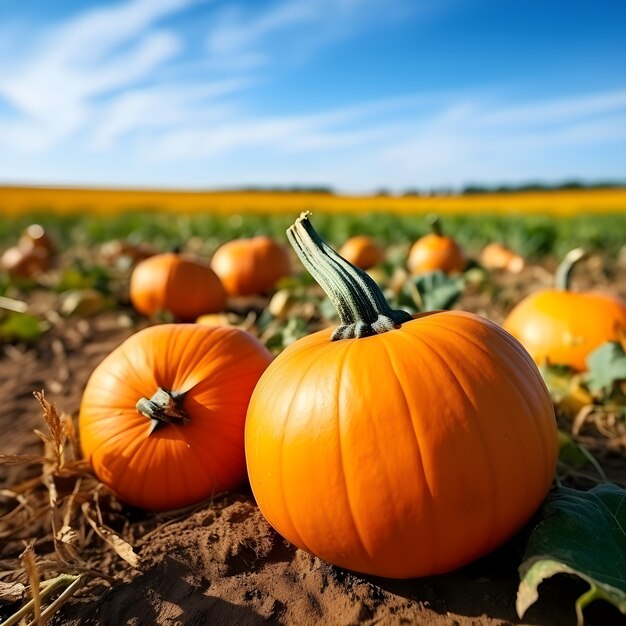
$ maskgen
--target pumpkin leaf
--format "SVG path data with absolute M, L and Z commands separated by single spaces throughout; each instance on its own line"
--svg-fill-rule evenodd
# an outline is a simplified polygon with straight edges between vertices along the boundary
M 288 320 L 286 325 L 280 327 L 277 331 L 272 333 L 267 336 L 261 336 L 267 348 L 273 352 L 280 352 L 289 345 L 308 334 L 309 331 L 307 323 L 301 317 L 293 317 Z
M 465 287 L 465 280 L 461 277 L 452 277 L 447 275 L 441 271 L 436 271 L 423 274 L 419 276 L 414 280 L 413 284 L 417 293 L 416 303 L 418 303 L 421 311 L 428 311 L 445 309 L 449 309 L 458 301 Z
M 604 483 L 586 492 L 559 486 L 548 498 L 541 511 L 542 518 L 530 536 L 522 563 L 519 568 L 520 578 L 516 606 L 520 620 L 526 611 L 538 598 L 538 587 L 543 580 L 559 573 L 571 574 L 585 580 L 589 585 L 589 590 L 578 598 L 576 605 L 579 626 L 582 624 L 582 611 L 589 602 L 596 599 L 605 599 L 626 615 L 626 490 L 614 484 Z
M 593 398 L 589 392 L 583 385 L 583 378 L 575 373 L 569 366 L 545 364 L 539 367 L 540 372 L 549 391 L 554 403 L 561 412 L 572 417 L 576 415 L 584 407 L 593 403 Z
M 588 370 L 585 381 L 592 392 L 599 392 L 603 391 L 610 393 L 616 383 L 626 379 L 626 353 L 620 342 L 607 342 L 598 347 L 589 354 L 586 360 L 588 366 Z
M 606 476 L 601 466 L 591 453 L 583 446 L 575 441 L 570 435 L 559 429 L 558 436 L 559 452 L 557 470 L 557 479 L 562 480 L 571 475 L 582 475 L 581 471 L 591 466 L 597 476 L 592 477 L 598 482 L 607 480 Z
M 34 315 L 28 313 L 10 312 L 0 324 L 0 340 L 13 341 L 21 341 L 27 343 L 34 343 L 45 333 L 49 326 L 47 322 Z

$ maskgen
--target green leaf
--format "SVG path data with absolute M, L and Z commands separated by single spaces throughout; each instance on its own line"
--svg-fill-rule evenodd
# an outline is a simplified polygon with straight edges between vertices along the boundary
M 558 435 L 559 452 L 557 470 L 557 479 L 562 480 L 571 475 L 582 474 L 580 471 L 591 465 L 597 477 L 588 476 L 589 479 L 598 478 L 602 481 L 607 481 L 606 475 L 598 462 L 586 448 L 573 440 L 571 436 L 560 429 Z
M 603 344 L 590 353 L 586 360 L 588 367 L 588 372 L 586 378 L 586 382 L 589 388 L 594 392 L 605 391 L 609 394 L 617 381 L 626 380 L 626 354 L 621 344 L 617 342 L 608 342 Z
M 585 406 L 593 403 L 593 399 L 588 390 L 582 386 L 582 377 L 567 366 L 561 365 L 550 365 L 544 364 L 539 367 L 540 372 L 553 400 L 554 404 L 564 413 L 573 417 Z
M 416 289 L 421 311 L 427 311 L 438 310 L 451 308 L 458 300 L 463 292 L 466 283 L 462 277 L 451 277 L 440 271 L 436 271 L 423 274 L 416 278 L 413 284 Z
M 307 323 L 300 317 L 291 317 L 287 323 L 274 333 L 263 339 L 267 348 L 276 353 L 281 351 L 289 345 L 308 334 L 309 331 Z
M 583 578 L 591 588 L 576 601 L 578 624 L 582 624 L 582 609 L 594 599 L 605 599 L 626 615 L 626 490 L 614 484 L 607 483 L 598 486 L 588 492 L 562 487 L 558 488 L 548 497 L 541 511 L 542 518 L 531 534 L 519 572 L 521 581 L 518 590 L 516 608 L 520 619 L 538 597 L 538 586 L 545 579 L 560 573 L 571 574 Z
M 9 341 L 21 341 L 27 343 L 33 343 L 37 341 L 48 328 L 48 324 L 36 316 L 26 313 L 11 312 L 0 324 L 0 338 Z

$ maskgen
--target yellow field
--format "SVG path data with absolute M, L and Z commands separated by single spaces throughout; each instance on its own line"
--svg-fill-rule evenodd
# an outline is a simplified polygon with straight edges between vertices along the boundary
M 78 188 L 0 187 L 0 215 L 8 217 L 35 211 L 49 211 L 56 214 L 89 213 L 104 215 L 143 210 L 195 213 L 231 214 L 240 213 L 272 214 L 297 213 L 303 210 L 332 213 L 380 212 L 402 214 L 420 214 L 430 212 L 441 214 L 533 214 L 568 215 L 596 213 L 626 213 L 626 188 L 594 190 L 552 191 L 494 194 L 404 197 L 382 196 L 355 196 L 309 193 L 224 191 L 220 192 Z

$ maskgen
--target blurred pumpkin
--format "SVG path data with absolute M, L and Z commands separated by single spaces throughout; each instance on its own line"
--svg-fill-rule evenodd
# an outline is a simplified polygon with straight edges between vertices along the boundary
M 355 266 L 365 270 L 369 269 L 377 265 L 383 261 L 385 256 L 383 248 L 371 237 L 364 235 L 358 235 L 350 238 L 342 245 L 339 251 L 340 255 Z
M 258 379 L 271 360 L 271 355 L 255 337 L 237 328 L 211 327 L 192 324 L 162 324 L 145 329 L 130 337 L 103 360 L 89 378 L 81 401 L 79 419 L 81 448 L 98 478 L 128 503 L 149 510 L 164 510 L 184 507 L 236 486 L 245 479 L 244 422 L 249 398 Z
M 431 216 L 430 221 L 432 232 L 418 239 L 411 247 L 407 261 L 408 269 L 414 274 L 439 270 L 448 273 L 462 272 L 466 268 L 467 260 L 461 247 L 454 238 L 443 235 L 440 220 Z
M 585 255 L 581 249 L 576 249 L 568 253 L 557 270 L 555 280 L 555 288 L 542 290 L 526 297 L 511 310 L 502 326 L 521 342 L 537 364 L 549 363 L 569 366 L 578 372 L 587 370 L 586 357 L 594 349 L 605 342 L 618 340 L 620 329 L 626 330 L 626 304 L 617 298 L 606 294 L 591 292 L 572 292 L 569 288 L 572 269 Z
M 223 286 L 215 273 L 207 264 L 173 253 L 162 253 L 148 258 L 138 263 L 132 271 L 130 281 L 130 298 L 135 310 L 150 317 L 159 311 L 168 311 L 181 320 L 193 320 L 203 314 L 223 311 L 226 304 L 226 296 Z
M 249 239 L 238 239 L 227 242 L 216 250 L 211 261 L 211 267 L 220 278 L 228 294 L 235 296 L 245 296 L 265 293 L 271 291 L 278 280 L 289 275 L 291 271 L 289 253 L 286 247 L 266 236 L 259 236 Z
M 552 400 L 535 364 L 515 339 L 487 319 L 458 310 L 417 314 L 414 320 L 407 312 L 391 309 L 378 287 L 366 273 L 346 263 L 319 238 L 305 214 L 287 232 L 297 254 L 337 307 L 342 326 L 317 332 L 290 345 L 271 363 L 257 384 L 250 401 L 245 428 L 246 454 L 250 484 L 259 507 L 272 526 L 292 543 L 337 566 L 373 575 L 398 578 L 432 575 L 455 569 L 495 549 L 518 531 L 540 505 L 552 483 L 557 454 L 557 430 Z
M 504 270 L 514 273 L 519 273 L 525 268 L 525 261 L 523 257 L 500 243 L 496 242 L 492 242 L 483 248 L 480 257 L 480 262 L 483 267 L 487 269 Z

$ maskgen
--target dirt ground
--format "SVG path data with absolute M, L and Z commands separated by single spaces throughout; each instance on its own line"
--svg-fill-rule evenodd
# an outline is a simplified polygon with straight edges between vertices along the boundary
M 365 624 L 420 624 L 468 626 L 491 626 L 509 624 L 564 626 L 576 624 L 574 601 L 587 586 L 576 579 L 559 576 L 541 585 L 539 600 L 520 621 L 515 612 L 517 572 L 528 528 L 496 552 L 454 573 L 427 578 L 397 581 L 362 576 L 334 567 L 286 543 L 262 518 L 247 484 L 237 491 L 219 497 L 183 515 L 155 515 L 132 510 L 125 513 L 124 532 L 139 556 L 139 566 L 134 569 L 103 544 L 93 543 L 81 556 L 89 567 L 102 573 L 102 577 L 95 576 L 52 618 L 53 625 L 148 625 Z M 42 445 L 32 429 L 42 428 L 41 411 L 32 391 L 45 390 L 46 397 L 60 409 L 76 416 L 84 384 L 97 363 L 136 329 L 137 318 L 127 313 L 109 312 L 90 319 L 63 318 L 32 348 L 6 344 L 0 350 L 0 452 L 7 454 L 40 454 Z M 488 294 L 468 294 L 461 306 L 500 321 L 508 301 L 548 280 L 549 274 L 541 268 L 528 270 L 523 281 L 504 276 L 500 277 L 498 306 Z M 581 435 L 612 480 L 626 485 L 626 441 L 623 436 L 609 439 L 589 428 Z M 4 538 L 0 544 L 0 580 L 25 580 L 18 557 L 31 537 L 26 529 Z M 584 612 L 588 625 L 607 626 L 626 623 L 623 616 L 604 602 L 595 602 Z M 17 465 L 0 466 L 1 487 L 13 486 L 37 470 Z M 34 547 L 41 559 L 54 550 L 45 526 Z M 611 277 L 612 289 L 626 298 L 626 272 L 622 269 L 620 275 Z M 14 609 L 13 605 L 0 603 L 0 620 Z M 0 497 L 0 514 L 10 509 L 10 499 Z M 596 281 L 582 277 L 578 285 Z

